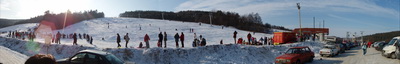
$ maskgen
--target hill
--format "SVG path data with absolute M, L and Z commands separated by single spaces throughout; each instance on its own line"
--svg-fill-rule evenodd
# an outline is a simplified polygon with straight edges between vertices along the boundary
M 392 32 L 378 33 L 370 35 L 367 35 L 363 37 L 364 39 L 364 41 L 369 40 L 374 42 L 381 41 L 389 42 L 393 37 L 400 36 L 400 31 L 392 31 Z

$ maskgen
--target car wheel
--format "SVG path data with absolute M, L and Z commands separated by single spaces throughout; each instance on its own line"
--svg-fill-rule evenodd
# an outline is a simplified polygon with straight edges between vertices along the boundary
M 300 60 L 298 60 L 293 64 L 301 64 Z
M 390 56 L 390 58 L 395 59 L 396 59 L 396 55 L 393 53 L 391 53 Z
M 314 57 L 311 57 L 308 62 L 312 62 Z

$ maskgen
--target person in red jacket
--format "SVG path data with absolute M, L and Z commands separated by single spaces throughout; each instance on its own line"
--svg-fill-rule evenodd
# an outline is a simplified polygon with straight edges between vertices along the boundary
M 370 47 L 372 43 L 373 42 L 368 41 L 367 45 L 368 47 L 369 49 Z
M 181 36 L 180 37 L 182 48 L 184 47 L 184 36 L 183 32 L 181 32 Z
M 146 34 L 144 38 L 145 44 L 147 49 L 148 47 L 149 49 L 149 41 L 150 39 L 148 35 Z
M 242 38 L 239 38 L 237 44 L 242 44 L 243 40 Z

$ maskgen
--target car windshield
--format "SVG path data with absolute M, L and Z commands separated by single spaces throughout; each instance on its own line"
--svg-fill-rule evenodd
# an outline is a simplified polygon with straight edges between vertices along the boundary
M 287 54 L 291 54 L 300 53 L 301 51 L 301 49 L 299 48 L 292 48 L 288 50 L 284 53 Z
M 393 39 L 386 45 L 393 45 L 397 40 L 398 39 Z
M 123 61 L 118 58 L 112 54 L 109 54 L 105 56 L 108 61 L 110 61 L 111 64 L 123 64 Z
M 324 46 L 324 48 L 333 49 L 335 47 L 331 46 Z

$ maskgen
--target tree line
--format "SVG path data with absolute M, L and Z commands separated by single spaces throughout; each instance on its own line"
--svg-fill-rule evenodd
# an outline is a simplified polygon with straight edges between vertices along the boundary
M 160 19 L 168 20 L 172 20 L 188 22 L 196 22 L 205 23 L 209 24 L 226 26 L 226 27 L 230 26 L 234 27 L 238 29 L 244 30 L 258 32 L 269 33 L 273 32 L 271 30 L 272 28 L 276 29 L 287 30 L 291 30 L 281 26 L 277 26 L 273 25 L 267 23 L 263 24 L 262 20 L 258 13 L 252 13 L 244 15 L 239 15 L 238 13 L 232 12 L 225 12 L 220 10 L 216 11 L 191 11 L 193 10 L 175 12 L 161 11 L 146 11 L 139 10 L 135 11 L 127 11 L 118 15 L 121 17 L 141 18 Z M 211 21 L 213 22 L 210 22 L 210 18 L 211 16 Z
M 366 41 L 368 40 L 373 42 L 382 41 L 389 42 L 393 37 L 400 36 L 400 31 L 391 31 L 393 32 L 379 33 L 378 33 L 370 35 L 363 36 L 363 40 Z M 357 37 L 360 38 L 362 37 Z
M 37 16 L 29 19 L 18 22 L 15 24 L 32 23 L 38 23 L 42 21 L 43 20 L 47 21 L 52 22 L 54 23 L 56 28 L 54 29 L 62 29 L 64 24 L 64 21 L 66 21 L 65 24 L 65 26 L 68 26 L 82 21 L 87 20 L 98 18 L 104 18 L 104 14 L 103 12 L 99 12 L 96 10 L 92 10 L 81 12 L 73 12 L 72 14 L 72 12 L 68 10 L 68 11 L 64 13 L 60 13 L 58 14 L 52 13 L 48 10 L 44 12 L 44 15 Z

